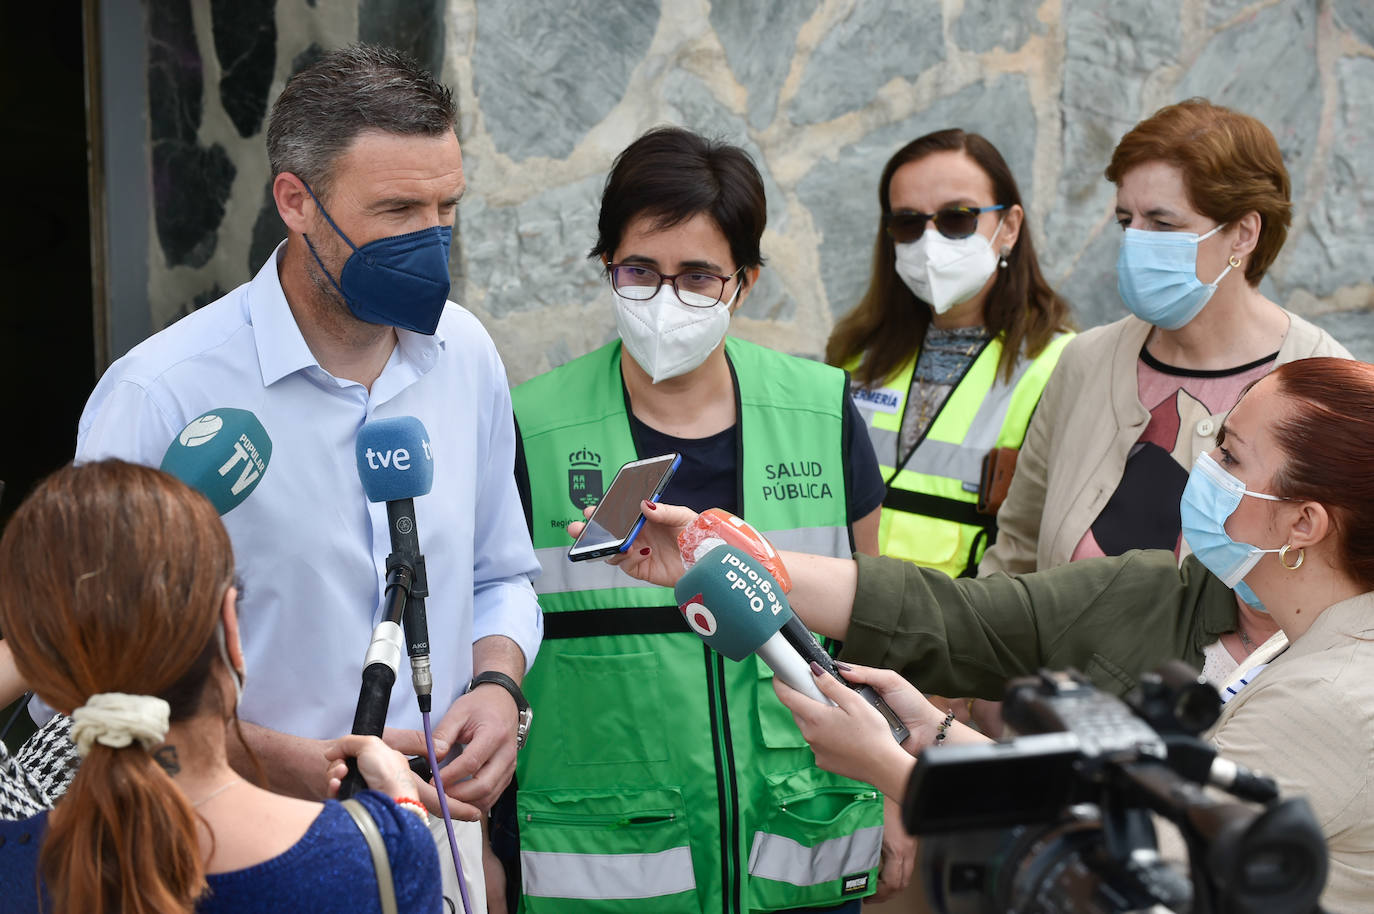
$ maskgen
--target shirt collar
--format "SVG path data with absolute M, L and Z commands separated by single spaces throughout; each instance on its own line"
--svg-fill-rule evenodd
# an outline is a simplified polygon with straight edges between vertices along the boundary
M 248 292 L 249 310 L 263 383 L 266 388 L 294 372 L 318 365 L 296 323 L 282 288 L 278 271 L 286 244 L 283 240 L 251 282 Z
M 248 294 L 249 310 L 263 383 L 266 388 L 293 373 L 319 365 L 300 331 L 283 291 L 278 270 L 286 244 L 283 240 L 251 282 Z M 441 328 L 431 336 L 397 329 L 397 351 L 392 360 L 413 366 L 417 375 L 423 375 L 435 365 L 440 350 L 446 348 L 446 341 Z

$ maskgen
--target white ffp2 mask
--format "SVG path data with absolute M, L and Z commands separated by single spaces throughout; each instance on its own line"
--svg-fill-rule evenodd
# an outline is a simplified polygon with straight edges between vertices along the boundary
M 690 307 L 682 303 L 670 284 L 665 282 L 651 300 L 640 301 L 627 299 L 612 291 L 615 307 L 617 329 L 627 351 L 655 383 L 685 374 L 700 366 L 723 339 L 729 324 L 731 299 L 708 305 L 706 297 L 683 291 L 682 297 L 702 300 L 703 307 Z
M 929 304 L 936 315 L 943 314 L 955 306 L 972 298 L 983 286 L 996 269 L 998 260 L 991 247 L 1003 224 L 1000 220 L 991 240 L 976 232 L 966 238 L 950 239 L 941 234 L 932 223 L 917 241 L 895 244 L 895 269 L 900 278 L 917 297 Z

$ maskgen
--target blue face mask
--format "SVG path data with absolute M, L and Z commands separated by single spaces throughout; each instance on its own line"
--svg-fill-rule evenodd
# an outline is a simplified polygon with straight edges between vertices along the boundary
M 1196 277 L 1197 244 L 1220 231 L 1221 225 L 1205 234 L 1126 229 L 1118 257 L 1118 290 L 1123 301 L 1132 313 L 1141 319 L 1165 330 L 1178 330 L 1195 318 L 1212 296 L 1220 281 L 1234 268 L 1233 260 L 1211 284 L 1204 284 Z
M 438 226 L 373 241 L 359 248 L 339 229 L 307 184 L 307 190 L 331 227 L 353 250 L 336 281 L 323 264 L 308 236 L 304 236 L 308 247 L 326 277 L 344 300 L 354 316 L 367 323 L 387 325 L 428 335 L 435 332 L 450 290 L 449 257 L 452 229 L 448 226 Z
M 1242 482 L 1223 468 L 1205 452 L 1198 457 L 1183 493 L 1181 504 L 1182 533 L 1189 547 L 1202 564 L 1253 608 L 1263 612 L 1267 611 L 1252 589 L 1242 580 L 1265 553 L 1278 553 L 1279 549 L 1265 549 L 1232 540 L 1225 530 L 1225 523 L 1245 496 L 1283 502 L 1282 497 L 1247 490 Z

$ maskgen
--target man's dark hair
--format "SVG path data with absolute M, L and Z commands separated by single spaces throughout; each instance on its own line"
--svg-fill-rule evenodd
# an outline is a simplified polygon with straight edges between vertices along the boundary
M 612 258 L 629 223 L 638 216 L 652 217 L 658 229 L 669 228 L 702 213 L 711 217 L 726 237 L 737 269 L 761 266 L 760 240 L 766 224 L 766 203 L 763 181 L 749 154 L 735 145 L 707 139 L 681 127 L 663 127 L 649 131 L 626 148 L 617 158 L 605 184 L 598 223 L 599 240 L 588 256 Z
M 451 91 L 439 83 L 411 57 L 394 49 L 374 45 L 360 44 L 331 52 L 293 77 L 275 102 L 267 131 L 268 153 L 273 175 L 289 172 L 306 181 L 318 196 L 327 194 L 334 163 L 360 132 L 370 129 L 405 135 L 436 136 L 453 129 L 456 112 Z

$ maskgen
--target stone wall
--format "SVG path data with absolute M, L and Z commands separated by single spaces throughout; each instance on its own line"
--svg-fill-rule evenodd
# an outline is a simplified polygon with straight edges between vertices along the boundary
M 1294 181 L 1295 219 L 1287 244 L 1263 286 L 1269 296 L 1324 325 L 1366 360 L 1374 360 L 1374 13 L 1369 0 L 605 0 L 354 0 L 146 0 L 155 226 L 150 229 L 149 291 L 155 329 L 243 281 L 261 264 L 282 232 L 271 205 L 262 133 L 264 111 L 290 74 L 321 51 L 358 38 L 396 43 L 433 65 L 457 91 L 468 183 L 455 238 L 455 297 L 484 319 L 517 382 L 590 349 L 615 334 L 607 287 L 586 253 L 594 241 L 599 192 L 614 154 L 651 126 L 673 122 L 740 144 L 753 155 L 765 177 L 770 207 L 762 281 L 734 322 L 733 333 L 797 354 L 818 354 L 836 317 L 851 307 L 864 288 L 878 211 L 876 183 L 883 162 L 904 142 L 933 129 L 955 125 L 983 133 L 999 146 L 1019 180 L 1047 274 L 1089 327 L 1124 314 L 1114 288 L 1119 231 L 1112 221 L 1113 190 L 1101 173 L 1124 130 L 1163 104 L 1198 94 L 1254 115 L 1274 129 Z

